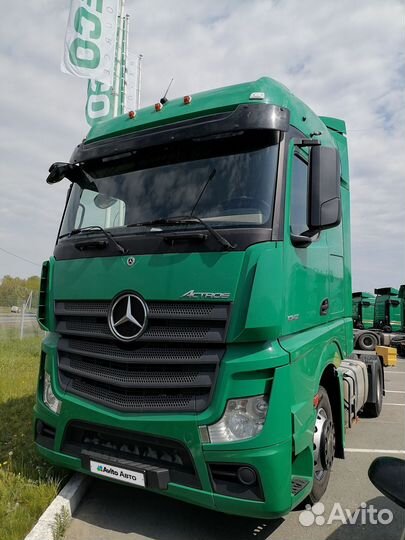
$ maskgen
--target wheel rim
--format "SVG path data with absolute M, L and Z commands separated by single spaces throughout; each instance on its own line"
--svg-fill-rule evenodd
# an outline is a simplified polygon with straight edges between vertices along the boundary
M 319 408 L 317 411 L 317 416 L 315 426 L 313 443 L 314 455 L 314 475 L 317 480 L 321 480 L 326 473 L 331 469 L 335 451 L 335 432 L 333 423 L 324 408 Z
M 369 336 L 365 336 L 363 340 L 363 344 L 367 347 L 373 347 L 375 346 L 375 342 L 373 338 Z

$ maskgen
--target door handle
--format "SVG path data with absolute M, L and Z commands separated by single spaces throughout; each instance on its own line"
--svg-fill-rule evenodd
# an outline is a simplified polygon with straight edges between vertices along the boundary
M 328 298 L 327 298 L 323 300 L 320 307 L 320 315 L 322 316 L 327 315 L 329 308 L 329 302 Z

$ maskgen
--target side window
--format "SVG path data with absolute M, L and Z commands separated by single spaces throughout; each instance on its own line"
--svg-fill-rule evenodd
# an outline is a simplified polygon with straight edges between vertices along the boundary
M 291 233 L 295 235 L 301 235 L 308 230 L 307 220 L 308 206 L 308 165 L 301 158 L 294 154 L 292 169 L 291 182 L 290 217 L 290 221 Z

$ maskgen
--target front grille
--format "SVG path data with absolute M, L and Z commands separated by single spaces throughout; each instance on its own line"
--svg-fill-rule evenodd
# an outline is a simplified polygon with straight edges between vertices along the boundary
M 211 398 L 220 361 L 225 351 L 225 341 L 230 309 L 230 304 L 217 304 L 185 302 L 149 302 L 148 327 L 137 341 L 125 344 L 113 336 L 108 325 L 107 318 L 110 302 L 104 301 L 56 301 L 55 306 L 57 329 L 61 336 L 58 346 L 59 381 L 65 391 L 117 410 L 129 412 L 147 412 L 170 411 L 199 412 L 207 408 Z
M 150 372 L 139 371 L 138 369 L 132 370 L 125 369 L 129 366 L 111 368 L 106 365 L 94 365 L 83 360 L 72 358 L 71 359 L 62 357 L 61 364 L 64 370 L 74 373 L 92 375 L 102 380 L 108 379 L 124 386 L 130 386 L 150 384 L 159 386 L 163 384 L 167 386 L 172 385 L 191 383 L 202 385 L 204 377 L 207 385 L 211 386 L 212 378 L 210 373 L 206 374 L 200 374 L 197 370 L 185 372 L 176 370 L 164 371 L 155 370 Z
M 73 381 L 72 388 L 79 394 L 93 397 L 94 401 L 98 401 L 104 404 L 108 404 L 117 409 L 129 409 L 136 410 L 169 408 L 174 409 L 192 409 L 194 404 L 194 400 L 197 401 L 197 397 L 194 392 L 191 396 L 184 393 L 180 394 L 166 391 L 163 395 L 160 391 L 151 390 L 146 393 L 140 393 L 137 389 L 131 390 L 123 390 L 117 391 L 111 390 L 111 385 L 106 385 L 98 383 L 88 383 L 77 379 Z
M 148 435 L 143 433 L 113 429 L 102 426 L 97 426 L 79 422 L 71 422 L 66 429 L 61 449 L 63 453 L 84 459 L 86 452 L 94 452 L 98 454 L 100 459 L 105 458 L 107 462 L 109 457 L 118 458 L 168 469 L 170 476 L 170 481 L 176 483 L 197 488 L 202 487 L 197 476 L 192 458 L 187 448 L 177 441 Z
M 227 318 L 229 308 L 229 304 L 217 304 L 186 302 L 148 302 L 149 316 L 153 318 L 165 318 L 171 316 L 177 319 L 180 317 L 193 319 L 206 318 L 212 320 L 223 320 Z M 106 317 L 111 303 L 107 301 L 98 302 L 98 301 L 79 302 L 75 301 L 66 301 L 64 302 L 56 302 L 56 308 L 59 314 L 64 315 L 76 315 L 80 314 L 102 316 Z

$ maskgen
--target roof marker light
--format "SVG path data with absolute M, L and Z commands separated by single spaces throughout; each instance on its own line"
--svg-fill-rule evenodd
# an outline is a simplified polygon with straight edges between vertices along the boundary
M 155 111 L 158 112 L 162 110 L 163 108 L 163 104 L 159 102 L 155 104 Z
M 192 96 L 188 95 L 186 95 L 185 97 L 184 95 L 183 101 L 185 105 L 190 104 L 192 101 Z
M 252 94 L 251 92 L 249 99 L 254 100 L 261 100 L 265 99 L 265 93 L 263 92 L 253 92 Z
M 132 110 L 128 112 L 128 116 L 130 119 L 134 119 L 136 115 L 136 112 Z

